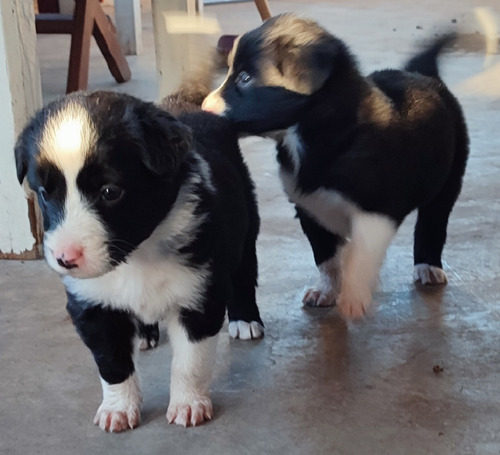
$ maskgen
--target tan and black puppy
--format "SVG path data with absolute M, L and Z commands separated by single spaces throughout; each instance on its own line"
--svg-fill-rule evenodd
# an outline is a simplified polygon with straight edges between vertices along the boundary
M 414 279 L 425 284 L 447 283 L 441 257 L 446 238 L 448 218 L 460 191 L 468 154 L 468 134 L 459 104 L 438 76 L 437 55 L 452 37 L 441 37 L 409 62 L 404 70 L 382 70 L 365 77 L 359 71 L 355 60 L 345 44 L 316 23 L 289 13 L 269 19 L 258 28 L 240 36 L 229 58 L 229 72 L 223 84 L 206 98 L 203 108 L 228 118 L 241 133 L 266 134 L 278 131 L 277 154 L 283 186 L 291 202 L 295 204 L 302 227 L 311 244 L 320 275 L 318 285 L 306 291 L 303 301 L 306 305 L 323 306 L 337 304 L 345 318 L 358 318 L 367 311 L 386 251 L 400 224 L 411 211 L 418 210 L 414 242 Z

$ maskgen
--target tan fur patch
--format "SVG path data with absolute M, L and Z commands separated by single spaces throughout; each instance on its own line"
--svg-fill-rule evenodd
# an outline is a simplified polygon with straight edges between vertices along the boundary
M 372 84 L 370 94 L 361 101 L 358 113 L 358 119 L 360 123 L 367 123 L 385 127 L 389 126 L 395 120 L 395 112 L 391 101 L 379 88 Z

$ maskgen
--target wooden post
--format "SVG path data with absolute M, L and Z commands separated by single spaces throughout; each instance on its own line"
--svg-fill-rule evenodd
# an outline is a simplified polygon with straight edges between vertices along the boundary
M 152 0 L 153 20 L 159 100 L 168 95 L 178 88 L 184 77 L 200 69 L 200 64 L 203 64 L 210 55 L 211 48 L 215 49 L 216 42 L 220 29 L 215 18 L 206 17 L 202 16 L 203 8 L 202 0 Z
M 125 55 L 136 55 L 142 53 L 142 30 L 141 9 L 140 0 L 115 0 L 115 22 L 119 41 Z
M 33 2 L 24 0 L 0 0 L 0 106 L 0 124 L 2 143 L 0 150 L 0 259 L 33 259 L 41 256 L 41 225 L 36 203 L 33 195 L 27 195 L 24 189 L 18 184 L 13 150 L 17 136 L 30 116 L 42 105 L 40 74 L 36 51 L 36 39 Z

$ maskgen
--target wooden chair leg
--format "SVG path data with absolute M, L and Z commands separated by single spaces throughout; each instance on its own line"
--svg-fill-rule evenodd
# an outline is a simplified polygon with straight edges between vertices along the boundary
M 93 35 L 106 61 L 112 75 L 119 84 L 130 80 L 131 76 L 131 71 L 119 43 L 115 27 L 111 21 L 106 15 L 100 6 L 95 9 L 95 24 L 93 30 Z
M 94 22 L 96 7 L 100 7 L 98 0 L 80 0 L 75 3 L 70 53 L 67 86 L 66 93 L 87 89 L 89 68 L 90 46 Z
M 269 6 L 267 0 L 254 0 L 256 6 L 263 21 L 271 17 L 271 14 Z

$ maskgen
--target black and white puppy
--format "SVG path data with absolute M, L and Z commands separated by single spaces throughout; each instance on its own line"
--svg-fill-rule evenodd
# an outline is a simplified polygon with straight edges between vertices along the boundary
M 187 426 L 199 424 L 212 417 L 212 404 L 209 394 L 217 337 L 228 309 L 230 334 L 235 338 L 252 339 L 264 334 L 255 298 L 257 279 L 256 239 L 260 227 L 253 184 L 239 149 L 237 136 L 227 120 L 186 104 L 186 113 L 176 118 L 162 108 L 127 95 L 107 92 L 73 94 L 52 103 L 37 113 L 20 135 L 15 150 L 19 182 L 27 176 L 29 186 L 37 193 L 44 220 L 44 252 L 48 264 L 62 276 L 68 299 L 67 309 L 79 334 L 94 356 L 101 378 L 103 399 L 94 420 L 103 430 L 116 432 L 136 427 L 140 420 L 141 395 L 134 360 L 134 347 L 139 328 L 151 331 L 157 321 L 165 319 L 172 348 L 170 399 L 167 414 L 168 421 Z M 182 104 L 177 97 L 174 107 L 182 112 Z
M 243 35 L 237 40 L 229 59 L 229 71 L 223 84 L 204 100 L 203 107 L 232 121 L 240 132 L 259 134 L 282 130 L 277 147 L 281 181 L 291 202 L 295 204 L 302 227 L 311 245 L 320 274 L 319 284 L 305 292 L 303 302 L 308 305 L 327 306 L 336 303 L 342 315 L 348 318 L 361 317 L 368 309 L 386 251 L 400 224 L 411 211 L 418 209 L 414 240 L 414 279 L 424 284 L 441 284 L 447 281 L 440 257 L 446 240 L 448 218 L 460 191 L 468 154 L 468 134 L 459 103 L 439 78 L 436 60 L 440 51 L 451 38 L 441 38 L 411 60 L 403 71 L 391 70 L 378 71 L 366 77 L 360 74 L 355 60 L 345 44 L 314 22 L 288 13 L 269 19 L 258 28 Z

